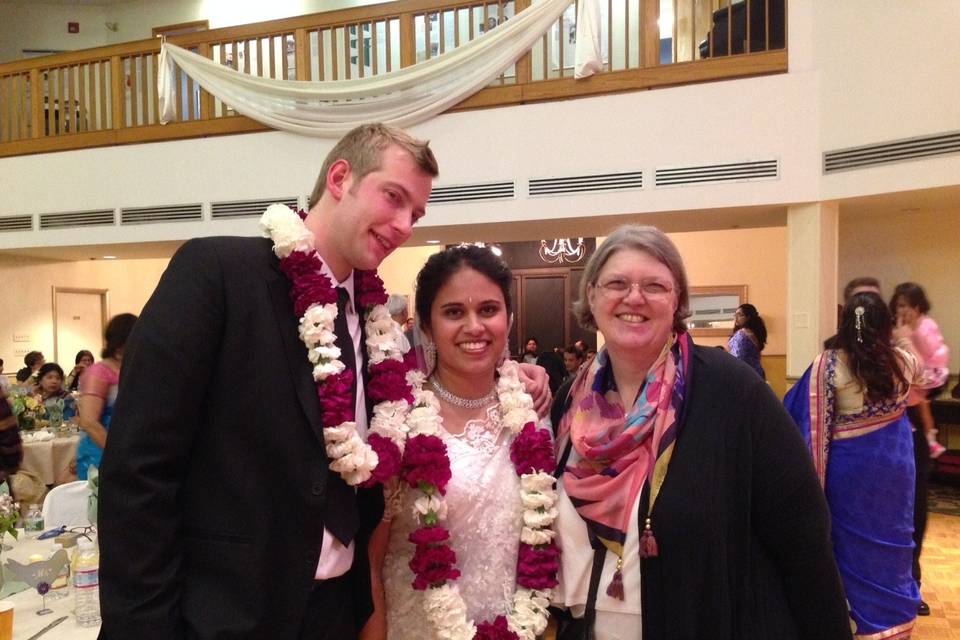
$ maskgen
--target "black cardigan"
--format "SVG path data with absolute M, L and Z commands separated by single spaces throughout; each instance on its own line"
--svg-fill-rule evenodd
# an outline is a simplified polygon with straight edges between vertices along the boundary
M 809 455 L 795 425 L 771 390 L 748 366 L 716 348 L 694 347 L 688 374 L 687 399 L 676 449 L 651 517 L 660 555 L 640 562 L 643 640 L 812 640 L 839 640 L 851 638 L 848 612 L 829 537 L 829 512 Z M 558 417 L 570 385 L 559 392 L 553 414 Z M 648 492 L 646 486 L 641 499 L 641 521 L 647 510 Z

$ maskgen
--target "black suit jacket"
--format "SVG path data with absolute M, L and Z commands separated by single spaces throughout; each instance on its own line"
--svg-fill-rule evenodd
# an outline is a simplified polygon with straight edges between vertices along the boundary
M 209 238 L 190 241 L 177 252 L 140 317 L 125 349 L 120 386 L 102 464 L 99 511 L 102 625 L 101 639 L 239 638 L 295 638 L 299 631 L 318 560 L 324 524 L 328 494 L 340 478 L 327 467 L 316 387 L 289 296 L 290 283 L 281 272 L 269 240 L 258 238 Z M 361 527 L 352 572 L 358 629 L 372 609 L 365 541 L 382 513 L 382 498 L 377 491 L 361 499 Z

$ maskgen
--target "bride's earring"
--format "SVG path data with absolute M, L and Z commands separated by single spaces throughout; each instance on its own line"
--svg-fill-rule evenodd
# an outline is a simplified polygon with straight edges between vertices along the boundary
M 505 343 L 503 351 L 497 363 L 498 370 L 507 360 L 511 359 L 509 336 Z M 514 314 L 511 313 L 508 320 L 508 337 L 514 322 Z
M 423 346 L 424 363 L 427 371 L 427 375 L 433 372 L 436 366 L 437 354 L 436 344 L 431 341 L 426 341 Z
M 505 344 L 505 345 L 502 353 L 497 363 L 497 368 L 501 367 L 506 361 L 510 359 L 511 355 L 510 352 L 509 342 Z

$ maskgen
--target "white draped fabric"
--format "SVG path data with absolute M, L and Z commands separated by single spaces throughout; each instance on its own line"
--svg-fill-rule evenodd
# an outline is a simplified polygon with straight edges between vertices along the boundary
M 207 91 L 240 113 L 273 128 L 316 137 L 339 137 L 359 124 L 376 121 L 405 128 L 424 121 L 455 105 L 490 83 L 536 43 L 570 4 L 572 0 L 541 0 L 485 34 L 435 58 L 388 73 L 357 79 L 318 82 L 270 79 L 243 73 L 168 43 L 161 46 L 158 81 L 161 122 L 166 123 L 175 119 L 177 94 L 175 64 Z
M 575 70 L 574 77 L 578 79 L 585 78 L 603 70 L 603 61 L 601 47 L 601 12 L 599 0 L 580 0 L 576 24 L 577 30 L 575 53 Z

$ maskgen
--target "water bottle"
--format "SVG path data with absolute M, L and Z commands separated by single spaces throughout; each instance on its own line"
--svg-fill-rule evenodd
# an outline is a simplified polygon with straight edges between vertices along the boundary
M 101 623 L 99 589 L 99 553 L 95 544 L 90 539 L 82 538 L 78 541 L 78 549 L 74 574 L 75 609 L 77 624 L 82 627 L 95 627 Z
M 23 518 L 24 529 L 27 537 L 35 537 L 43 531 L 43 520 L 40 505 L 33 504 L 27 506 L 27 510 Z

